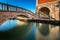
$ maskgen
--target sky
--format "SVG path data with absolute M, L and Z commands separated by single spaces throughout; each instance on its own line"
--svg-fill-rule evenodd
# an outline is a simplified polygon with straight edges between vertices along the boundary
M 36 5 L 36 0 L 0 0 L 0 2 L 6 3 L 16 6 L 20 7 L 25 8 L 32 11 L 33 12 L 35 12 L 36 8 L 35 9 Z

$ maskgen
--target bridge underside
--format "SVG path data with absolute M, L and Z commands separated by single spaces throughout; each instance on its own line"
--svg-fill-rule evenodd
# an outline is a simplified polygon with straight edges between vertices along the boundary
M 19 15 L 24 15 L 28 17 L 29 19 L 33 19 L 34 18 L 32 14 L 26 12 L 22 12 L 10 11 L 0 11 L 0 26 L 3 22 L 4 24 L 4 21 L 8 20 L 8 19 L 17 17 Z

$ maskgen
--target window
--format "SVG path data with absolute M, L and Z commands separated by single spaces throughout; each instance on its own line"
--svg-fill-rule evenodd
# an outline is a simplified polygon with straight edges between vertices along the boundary
M 44 19 L 49 19 L 49 14 L 50 10 L 46 7 L 44 7 L 39 10 L 40 18 L 41 19 L 46 20 Z

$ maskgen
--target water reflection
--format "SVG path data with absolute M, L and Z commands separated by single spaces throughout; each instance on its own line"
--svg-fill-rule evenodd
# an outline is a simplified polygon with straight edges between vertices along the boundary
M 8 20 L 4 22 L 0 27 L 0 39 L 3 40 L 25 40 L 25 38 L 27 35 L 28 34 L 30 33 L 28 32 L 33 33 L 29 35 L 32 35 L 32 37 L 34 33 L 32 32 L 36 29 L 34 28 L 35 29 L 31 32 L 30 32 L 33 28 L 33 26 L 31 25 L 35 24 L 31 22 L 29 23 L 25 26 L 20 26 L 22 27 L 18 26 L 19 20 Z
M 16 27 L 16 26 L 18 22 L 18 20 L 8 20 L 4 22 L 0 27 L 0 31 L 4 31 L 9 30 L 15 27 Z
M 36 22 L 34 25 L 27 36 L 26 38 L 25 36 L 25 40 L 36 40 L 35 35 L 36 37 L 35 32 L 37 27 L 36 26 Z

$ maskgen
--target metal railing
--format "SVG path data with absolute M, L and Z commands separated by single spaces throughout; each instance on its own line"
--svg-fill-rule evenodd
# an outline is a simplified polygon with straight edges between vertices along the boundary
M 7 4 L 0 2 L 0 10 L 5 11 L 21 11 L 30 13 L 34 13 L 31 11 L 21 7 L 15 6 L 8 4 Z

